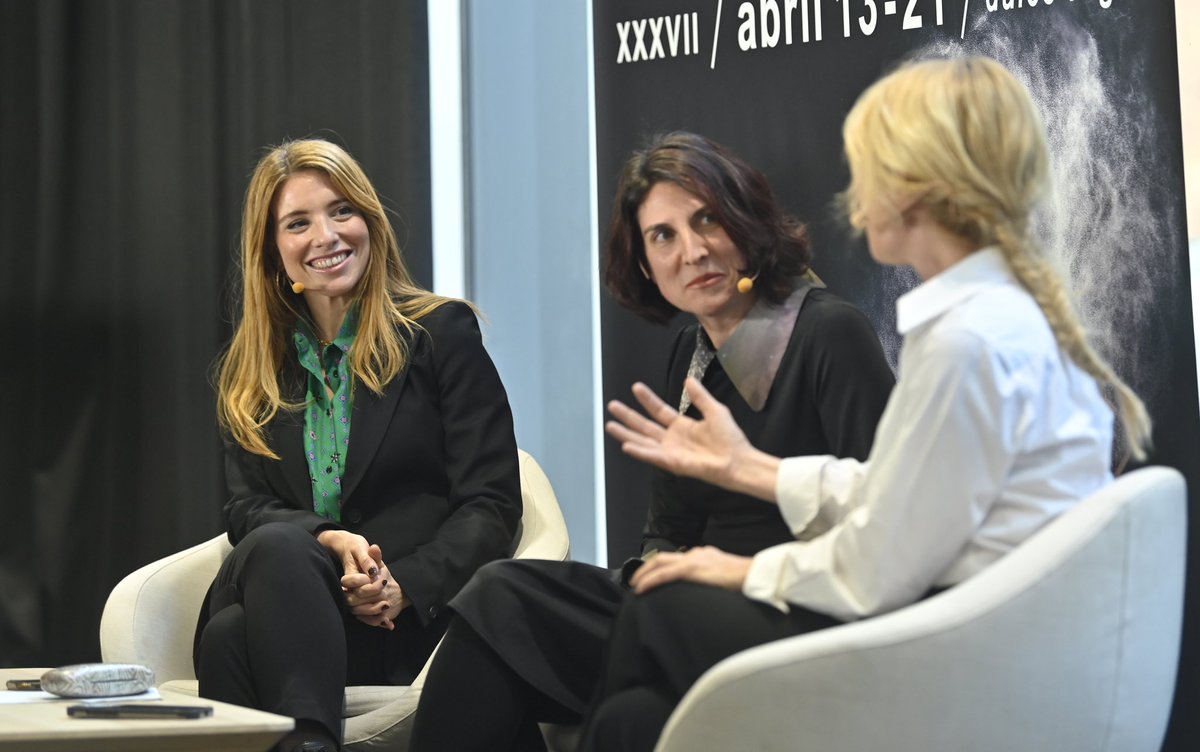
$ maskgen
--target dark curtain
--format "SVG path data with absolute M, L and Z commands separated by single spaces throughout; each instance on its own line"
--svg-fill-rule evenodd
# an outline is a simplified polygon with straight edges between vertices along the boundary
M 425 2 L 339 2 L 264 0 L 5 0 L 0 3 L 0 241 L 4 318 L 2 452 L 4 546 L 0 553 L 0 666 L 46 666 L 99 659 L 98 624 L 105 597 L 120 578 L 142 564 L 218 534 L 224 492 L 209 367 L 231 332 L 230 296 L 244 185 L 264 145 L 313 134 L 341 143 L 360 159 L 390 209 L 410 267 L 423 284 L 431 283 L 428 124 L 428 49 Z

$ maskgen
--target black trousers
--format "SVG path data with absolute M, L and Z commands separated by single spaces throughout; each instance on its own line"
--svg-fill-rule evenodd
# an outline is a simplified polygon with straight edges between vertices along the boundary
M 793 606 L 788 614 L 763 603 L 749 599 L 740 593 L 688 582 L 676 582 L 624 600 L 609 640 L 600 687 L 586 720 L 581 743 L 582 752 L 652 751 L 672 711 L 697 679 L 720 660 L 750 647 L 840 624 L 832 617 Z
M 411 682 L 434 647 L 443 629 L 423 628 L 411 612 L 402 612 L 393 633 L 361 623 L 348 612 L 340 586 L 341 564 L 305 530 L 286 523 L 271 523 L 251 531 L 224 561 L 210 589 L 201 618 L 195 658 L 201 696 L 321 724 L 333 738 L 341 740 L 344 688 L 351 684 L 401 684 Z
M 410 748 L 414 752 L 487 752 L 544 750 L 538 722 L 579 724 L 601 676 L 603 650 L 622 600 L 630 596 L 611 571 L 576 562 L 505 560 L 483 566 L 450 604 L 457 613 L 432 664 L 421 696 Z

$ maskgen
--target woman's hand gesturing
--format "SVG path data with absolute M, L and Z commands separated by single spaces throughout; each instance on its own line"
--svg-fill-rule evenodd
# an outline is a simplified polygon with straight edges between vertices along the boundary
M 608 409 L 617 420 L 606 423 L 606 432 L 620 442 L 624 453 L 675 474 L 694 477 L 725 488 L 773 501 L 779 460 L 754 448 L 734 420 L 728 408 L 719 402 L 695 379 L 688 377 L 685 387 L 702 416 L 701 420 L 690 419 L 669 406 L 644 384 L 635 382 L 632 392 L 650 417 L 645 417 L 619 401 L 609 402 Z

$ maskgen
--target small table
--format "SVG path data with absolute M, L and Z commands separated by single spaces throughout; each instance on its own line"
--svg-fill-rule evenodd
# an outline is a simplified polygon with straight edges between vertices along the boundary
M 160 689 L 163 703 L 186 705 L 204 705 L 213 707 L 213 716 L 199 719 L 88 719 L 68 717 L 66 707 L 79 701 L 70 699 L 16 704 L 0 704 L 0 752 L 185 752 L 198 752 L 216 750 L 223 752 L 264 752 L 293 727 L 293 719 L 286 717 Z M 46 669 L 2 669 L 0 673 L 0 692 L 6 680 L 38 678 Z

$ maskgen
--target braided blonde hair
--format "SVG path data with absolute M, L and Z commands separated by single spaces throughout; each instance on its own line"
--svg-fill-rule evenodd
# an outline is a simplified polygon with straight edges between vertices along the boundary
M 1062 281 L 1030 236 L 1030 216 L 1046 185 L 1049 171 L 1044 125 L 1026 88 L 1002 65 L 984 56 L 910 62 L 874 84 L 861 96 L 847 117 L 842 132 L 853 179 L 843 198 L 853 224 L 862 227 L 864 207 L 881 200 L 898 206 L 920 203 L 938 224 L 976 247 L 999 246 L 1014 274 L 1040 307 L 1062 351 L 1114 395 L 1132 456 L 1141 461 L 1151 443 L 1151 421 L 1143 403 L 1090 344 Z

